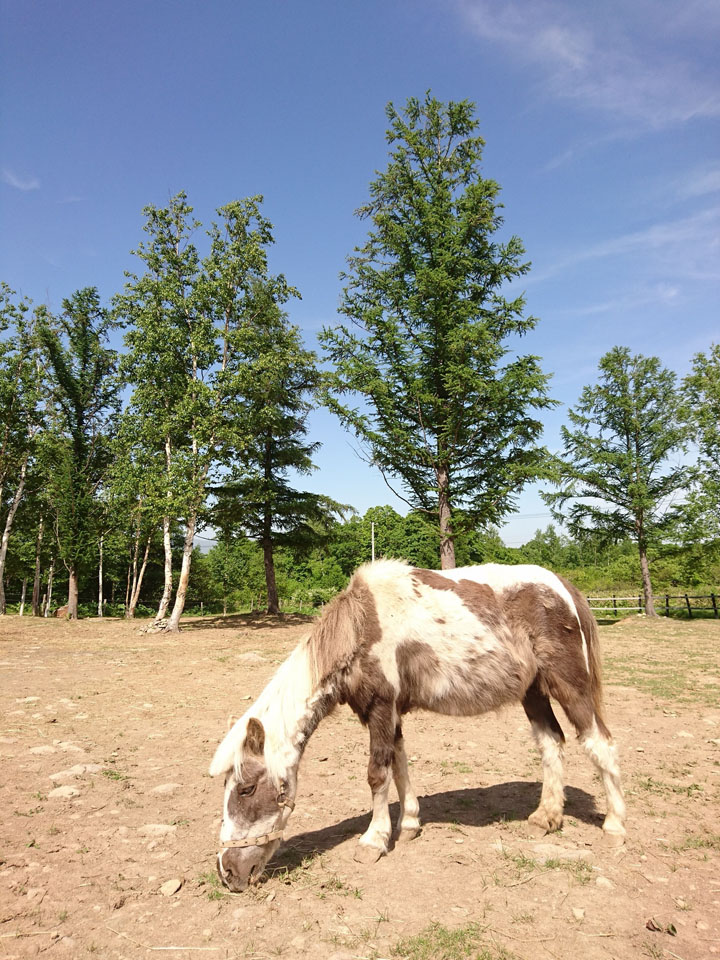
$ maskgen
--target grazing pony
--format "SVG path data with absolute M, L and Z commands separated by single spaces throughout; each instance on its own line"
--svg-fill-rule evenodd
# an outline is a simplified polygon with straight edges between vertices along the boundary
M 372 794 L 372 821 L 359 841 L 359 859 L 372 862 L 387 852 L 392 832 L 387 797 L 394 778 L 400 807 L 396 838 L 413 839 L 420 831 L 419 806 L 409 780 L 401 723 L 403 714 L 417 708 L 460 717 L 478 715 L 520 700 L 529 719 L 542 760 L 543 786 L 538 809 L 530 815 L 529 822 L 546 833 L 561 827 L 564 801 L 562 759 L 564 736 L 550 703 L 551 696 L 561 705 L 602 778 L 607 798 L 604 834 L 622 843 L 625 809 L 614 745 L 602 715 L 600 662 L 596 624 L 586 601 L 570 583 L 540 566 L 491 564 L 443 571 L 419 570 L 399 561 L 383 560 L 359 567 L 347 587 L 326 608 L 309 635 L 299 643 L 243 717 L 236 721 L 220 744 L 210 766 L 211 775 L 226 775 L 218 870 L 225 885 L 236 893 L 258 880 L 267 861 L 279 845 L 294 804 L 299 763 L 309 737 L 334 705 L 347 703 L 370 732 L 368 779 Z

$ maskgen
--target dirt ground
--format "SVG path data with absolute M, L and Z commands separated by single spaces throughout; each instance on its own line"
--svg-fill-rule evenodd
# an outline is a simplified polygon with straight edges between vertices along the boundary
M 620 849 L 607 848 L 601 838 L 603 791 L 579 745 L 568 735 L 566 820 L 562 833 L 538 839 L 524 825 L 539 796 L 539 763 L 521 707 L 471 720 L 419 714 L 406 717 L 405 736 L 424 826 L 420 838 L 399 846 L 374 866 L 353 861 L 354 843 L 369 821 L 365 732 L 345 707 L 324 721 L 310 742 L 300 770 L 299 793 L 284 845 L 259 888 L 231 896 L 217 884 L 215 861 L 223 787 L 206 772 L 230 713 L 242 713 L 308 626 L 305 620 L 240 617 L 189 622 L 178 639 L 140 633 L 140 623 L 90 621 L 72 622 L 0 619 L 0 805 L 0 956 L 10 959 L 46 954 L 51 957 L 294 958 L 505 958 L 585 960 L 649 957 L 701 960 L 720 954 L 720 625 L 717 621 L 650 624 L 638 618 L 602 628 L 608 722 L 619 744 L 629 814 L 627 843 Z

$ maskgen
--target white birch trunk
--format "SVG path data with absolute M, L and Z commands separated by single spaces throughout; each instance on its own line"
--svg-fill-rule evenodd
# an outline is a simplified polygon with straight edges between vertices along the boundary
M 24 611 L 28 578 L 26 576 L 23 580 L 21 598 L 18 615 L 21 617 L 24 616 Z
M 98 617 L 103 618 L 103 553 L 104 537 L 101 536 L 99 543 L 99 561 L 98 584 Z
M 5 609 L 4 572 L 10 535 L 12 528 L 15 516 L 23 495 L 26 478 L 29 455 L 25 457 L 22 465 L 18 484 L 12 501 L 9 507 L 5 525 L 0 543 L 0 615 L 4 615 Z
M 197 519 L 195 515 L 191 515 L 188 520 L 183 550 L 182 564 L 172 613 L 166 628 L 169 632 L 179 632 L 179 622 L 184 608 L 190 573 L 193 545 Z
M 55 560 L 54 557 L 51 561 L 49 570 L 46 600 L 44 612 L 44 617 L 48 619 L 51 603 Z

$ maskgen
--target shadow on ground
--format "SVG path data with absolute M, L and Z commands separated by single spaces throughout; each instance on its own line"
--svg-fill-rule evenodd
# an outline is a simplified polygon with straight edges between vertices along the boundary
M 504 821 L 524 821 L 538 806 L 542 784 L 526 782 L 512 781 L 484 788 L 471 788 L 442 792 L 419 797 L 421 822 L 425 825 L 444 823 L 461 826 L 481 827 Z M 268 864 L 267 871 L 271 874 L 275 871 L 292 872 L 300 867 L 306 858 L 316 856 L 331 850 L 352 837 L 358 837 L 369 827 L 370 813 L 352 817 L 318 830 L 296 835 L 281 848 Z M 603 818 L 597 809 L 594 797 L 579 788 L 566 787 L 565 816 L 601 828 Z M 396 822 L 399 811 L 398 803 L 390 805 L 392 823 Z
M 273 615 L 260 612 L 222 615 L 184 620 L 181 621 L 182 632 L 209 629 L 258 629 L 269 630 L 314 624 L 316 618 L 311 616 L 292 613 Z

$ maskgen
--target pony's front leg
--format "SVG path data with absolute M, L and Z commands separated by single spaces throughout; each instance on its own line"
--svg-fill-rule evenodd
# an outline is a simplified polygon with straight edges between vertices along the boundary
M 370 734 L 370 757 L 368 767 L 368 781 L 372 794 L 373 809 L 371 823 L 359 842 L 354 859 L 371 864 L 387 853 L 391 834 L 391 823 L 389 811 L 389 791 L 393 776 L 395 716 L 394 705 L 380 704 L 374 710 L 368 722 Z
M 405 841 L 413 839 L 418 836 L 421 828 L 419 817 L 419 804 L 409 779 L 407 758 L 404 746 L 404 741 L 401 728 L 398 723 L 396 730 L 393 764 L 393 775 L 398 794 L 400 810 L 398 819 L 396 836 L 398 841 Z

